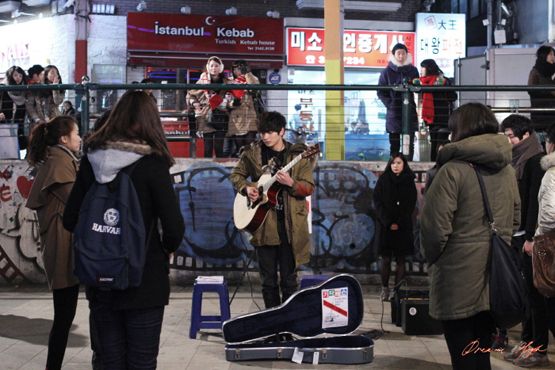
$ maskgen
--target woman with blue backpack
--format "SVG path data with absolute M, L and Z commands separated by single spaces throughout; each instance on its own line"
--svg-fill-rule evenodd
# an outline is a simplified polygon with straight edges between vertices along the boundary
M 75 315 L 79 290 L 79 281 L 73 272 L 72 236 L 62 225 L 62 215 L 76 176 L 79 162 L 77 157 L 81 143 L 77 123 L 73 117 L 60 116 L 48 121 L 36 125 L 31 133 L 29 149 L 28 162 L 36 168 L 36 173 L 26 206 L 37 211 L 40 232 L 42 261 L 48 284 L 53 293 L 54 311 L 54 318 L 48 341 L 48 351 L 46 368 L 50 370 L 61 368 L 71 326 Z
M 85 153 L 64 213 L 64 226 L 75 233 L 75 271 L 86 288 L 92 319 L 97 330 L 99 355 L 104 369 L 156 369 L 164 307 L 169 303 L 169 255 L 179 247 L 184 235 L 184 223 L 172 184 L 169 170 L 174 161 L 168 149 L 157 108 L 151 97 L 142 91 L 128 91 L 117 102 L 104 125 L 87 138 L 84 147 Z M 98 256 L 107 257 L 105 264 L 95 264 Z M 122 260 L 117 258 L 123 251 L 129 255 Z M 139 212 L 128 212 L 125 207 L 137 208 Z M 125 242 L 130 238 L 144 244 Z M 110 257 L 110 248 L 118 248 Z M 125 197 L 127 204 L 122 204 Z

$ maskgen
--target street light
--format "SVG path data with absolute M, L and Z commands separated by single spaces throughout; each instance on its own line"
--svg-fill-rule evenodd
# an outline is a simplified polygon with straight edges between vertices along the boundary
M 228 7 L 225 11 L 225 14 L 229 16 L 233 15 L 237 15 L 237 8 L 233 6 L 229 8 Z
M 145 0 L 141 0 L 138 4 L 136 8 L 137 11 L 140 12 L 141 12 L 147 9 L 147 4 Z

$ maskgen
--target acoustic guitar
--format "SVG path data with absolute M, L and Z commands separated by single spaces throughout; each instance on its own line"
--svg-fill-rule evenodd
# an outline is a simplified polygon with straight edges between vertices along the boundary
M 257 183 L 257 187 L 259 191 L 259 198 L 253 202 L 245 195 L 238 193 L 235 198 L 233 210 L 233 217 L 236 228 L 240 230 L 244 229 L 252 233 L 256 231 L 261 226 L 265 219 L 270 208 L 276 205 L 277 201 L 277 196 L 281 188 L 276 182 L 276 175 L 266 174 L 261 175 Z M 305 151 L 298 155 L 284 167 L 278 171 L 287 172 L 303 158 L 308 158 L 320 152 L 319 145 L 317 144 L 308 147 Z

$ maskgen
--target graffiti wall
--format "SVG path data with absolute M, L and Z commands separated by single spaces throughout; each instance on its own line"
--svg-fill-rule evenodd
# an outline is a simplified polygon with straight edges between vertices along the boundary
M 314 172 L 316 189 L 310 200 L 312 237 L 311 260 L 305 269 L 360 273 L 377 271 L 377 250 L 374 246 L 375 218 L 372 199 L 374 186 L 386 163 L 380 162 L 342 162 L 320 161 Z M 256 264 L 252 261 L 253 249 L 249 242 L 249 234 L 235 229 L 233 221 L 233 204 L 235 195 L 229 178 L 234 162 L 214 162 L 194 160 L 182 160 L 176 165 L 174 178 L 176 191 L 185 221 L 185 234 L 181 247 L 175 255 L 172 265 L 175 270 L 225 271 L 243 269 L 247 264 L 249 268 L 254 268 Z M 416 181 L 419 197 L 415 219 L 417 224 L 418 212 L 422 204 L 422 191 L 425 181 L 425 173 L 429 168 L 429 164 L 416 163 L 413 168 L 417 176 Z M 422 257 L 417 246 L 419 238 L 415 238 L 415 246 L 409 269 L 411 273 L 422 273 Z
M 23 282 L 41 283 L 46 281 L 43 271 L 42 260 L 40 256 L 40 239 L 37 218 L 35 212 L 24 206 L 32 184 L 30 173 L 31 169 L 25 161 L 0 161 L 0 283 L 15 284 Z
M 377 251 L 373 244 L 375 221 L 372 200 L 373 189 L 385 162 L 342 162 L 320 161 L 315 171 L 316 190 L 310 200 L 312 239 L 311 260 L 306 269 L 360 273 L 376 271 Z M 206 160 L 179 159 L 172 169 L 176 192 L 185 221 L 185 232 L 182 244 L 172 260 L 173 277 L 192 271 L 235 271 L 247 268 L 254 269 L 253 250 L 248 234 L 237 230 L 234 226 L 232 215 L 235 195 L 229 177 L 235 161 L 214 162 Z M 24 206 L 32 183 L 31 169 L 25 161 L 0 161 L 0 284 L 18 284 L 22 282 L 45 283 L 41 256 L 40 239 L 36 214 Z M 412 167 L 417 175 L 417 187 L 419 191 L 419 205 L 422 204 L 421 191 L 429 165 L 417 163 Z M 415 245 L 415 252 L 411 260 L 411 273 L 422 273 L 422 259 Z

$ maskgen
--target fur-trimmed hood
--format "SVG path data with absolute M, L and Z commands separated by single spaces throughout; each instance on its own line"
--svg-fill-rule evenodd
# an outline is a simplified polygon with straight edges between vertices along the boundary
M 400 63 L 395 59 L 394 55 L 390 54 L 389 59 L 388 67 L 389 67 L 396 71 L 400 68 L 408 66 L 412 66 L 412 54 L 408 53 L 407 52 L 407 57 L 404 63 Z
M 119 141 L 110 141 L 101 149 L 92 150 L 87 153 L 87 156 L 91 165 L 97 182 L 102 183 L 107 183 L 111 181 L 116 177 L 120 170 L 134 163 L 143 157 L 152 153 L 152 149 L 149 145 L 142 143 L 138 143 Z
M 545 171 L 546 171 L 552 167 L 555 167 L 555 152 L 553 152 L 542 157 L 541 160 L 540 165 L 541 163 L 541 168 Z

